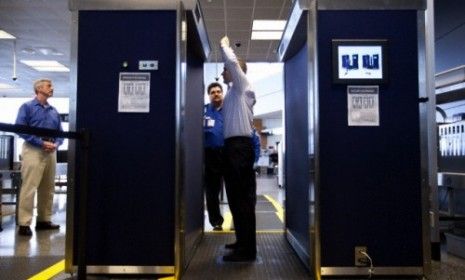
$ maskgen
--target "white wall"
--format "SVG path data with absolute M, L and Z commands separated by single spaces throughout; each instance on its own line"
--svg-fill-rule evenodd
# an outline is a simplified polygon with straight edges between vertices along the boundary
M 267 146 L 273 146 L 276 150 L 276 142 L 281 142 L 282 140 L 282 136 L 284 132 L 283 126 L 283 122 L 281 118 L 277 119 L 278 118 L 270 118 L 266 119 L 263 119 L 263 120 L 262 124 L 266 131 L 271 134 L 267 136 Z
M 254 114 L 258 119 L 262 115 L 274 112 L 282 111 L 284 104 L 284 93 L 283 70 L 283 63 L 247 63 L 248 71 L 247 75 L 256 94 L 257 102 L 254 108 Z M 218 82 L 222 84 L 225 92 L 227 87 L 223 82 L 221 74 L 223 70 L 223 63 L 204 63 L 204 76 L 205 88 L 211 83 L 216 81 L 215 78 L 219 78 Z M 205 92 L 205 103 L 209 103 L 207 94 Z
M 257 63 L 250 73 L 251 77 L 254 77 L 253 84 L 257 97 L 257 102 L 254 109 L 254 113 L 259 119 L 261 115 L 268 114 L 274 112 L 279 112 L 283 110 L 284 104 L 284 92 L 283 69 L 283 63 Z
M 28 101 L 35 97 L 32 96 L 31 97 L 21 98 L 16 98 L 4 97 L 0 98 L 0 122 L 5 123 L 14 124 L 16 119 L 17 113 L 19 108 L 23 103 Z M 65 114 L 69 113 L 69 98 L 52 98 L 48 100 L 50 104 L 56 108 L 60 114 Z

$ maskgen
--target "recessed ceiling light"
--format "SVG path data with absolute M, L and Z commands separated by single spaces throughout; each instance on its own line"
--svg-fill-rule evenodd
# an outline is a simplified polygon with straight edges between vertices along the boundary
M 68 72 L 70 71 L 69 68 L 68 68 L 64 66 L 59 67 L 45 66 L 42 66 L 38 67 L 32 67 L 38 71 L 43 72 Z
M 29 66 L 33 68 L 38 71 L 49 72 L 67 72 L 71 71 L 65 66 L 57 61 L 53 60 L 20 60 L 20 62 Z
M 27 47 L 27 48 L 22 49 L 21 52 L 27 54 L 31 55 L 36 53 L 36 51 L 32 48 Z
M 286 20 L 254 20 L 253 23 L 252 30 L 255 31 L 259 31 L 257 30 L 264 31 L 283 31 L 285 27 L 286 23 Z
M 60 52 L 53 48 L 49 47 L 38 47 L 35 49 L 41 53 L 41 54 L 46 55 L 51 55 L 60 56 L 64 54 Z
M 254 40 L 280 40 L 282 36 L 283 31 L 252 31 L 251 39 Z
M 16 39 L 16 37 L 15 37 L 9 33 L 5 32 L 7 31 L 1 30 L 0 31 L 0 39 Z

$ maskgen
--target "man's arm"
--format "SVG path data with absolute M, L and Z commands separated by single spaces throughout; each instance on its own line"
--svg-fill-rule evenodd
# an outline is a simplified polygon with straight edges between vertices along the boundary
M 244 89 L 248 86 L 249 82 L 245 74 L 242 70 L 239 64 L 237 57 L 231 47 L 230 48 L 229 38 L 226 36 L 221 39 L 220 43 L 224 64 L 226 69 L 230 72 L 232 81 L 234 86 L 240 89 L 238 93 L 242 94 Z
M 57 112 L 58 120 L 58 129 L 59 131 L 63 131 L 63 129 L 61 121 L 60 115 L 56 109 L 55 110 L 56 114 Z M 57 148 L 61 145 L 63 144 L 64 139 L 62 138 L 57 138 L 56 137 L 55 142 Z

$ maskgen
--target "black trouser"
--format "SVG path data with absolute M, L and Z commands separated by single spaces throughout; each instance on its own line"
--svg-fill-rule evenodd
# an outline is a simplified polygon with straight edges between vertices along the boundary
M 207 209 L 209 217 L 209 221 L 212 226 L 218 225 L 222 225 L 224 220 L 221 214 L 219 204 L 219 195 L 223 185 L 223 161 L 222 150 L 219 148 L 205 148 L 205 189 L 207 205 Z
M 236 239 L 239 248 L 248 254 L 256 254 L 256 219 L 255 215 L 256 193 L 256 184 L 255 173 L 253 169 L 254 157 L 254 152 L 252 138 L 248 137 L 232 137 L 226 139 L 223 152 L 225 160 L 225 177 L 226 189 L 229 205 L 232 215 L 235 229 Z

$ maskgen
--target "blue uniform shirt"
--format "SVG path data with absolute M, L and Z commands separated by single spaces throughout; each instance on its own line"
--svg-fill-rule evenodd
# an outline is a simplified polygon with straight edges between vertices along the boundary
M 253 129 L 253 132 L 252 137 L 254 150 L 255 156 L 255 163 L 258 162 L 260 155 L 260 138 L 255 129 Z
M 223 147 L 224 143 L 223 128 L 223 116 L 222 109 L 218 110 L 210 103 L 204 106 L 204 144 L 205 148 L 218 148 Z
M 15 123 L 21 125 L 25 125 L 33 127 L 44 128 L 58 130 L 63 131 L 59 114 L 57 110 L 52 106 L 48 104 L 44 105 L 40 104 L 36 98 L 25 103 L 20 106 L 18 113 L 17 118 Z M 30 144 L 37 147 L 42 147 L 43 142 L 42 137 L 26 134 L 19 134 L 20 137 Z M 53 140 L 59 147 L 63 142 L 63 138 L 57 138 Z

